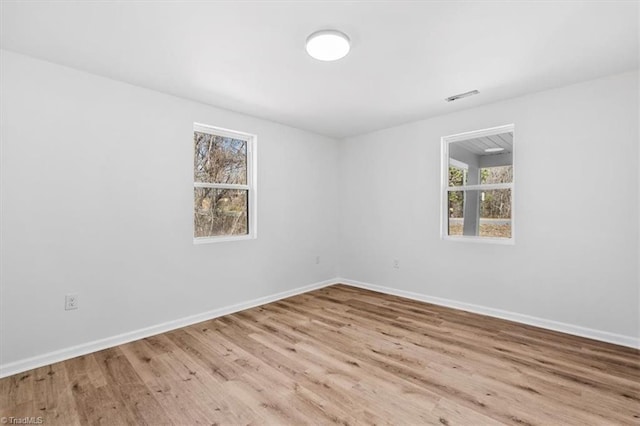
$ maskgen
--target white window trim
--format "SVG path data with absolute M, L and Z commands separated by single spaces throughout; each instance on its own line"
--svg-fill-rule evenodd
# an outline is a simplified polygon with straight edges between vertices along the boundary
M 256 149 L 257 136 L 253 134 L 207 125 L 199 123 L 194 123 L 192 131 L 219 136 L 228 137 L 245 141 L 247 145 L 247 184 L 222 184 L 199 182 L 194 182 L 192 187 L 248 190 L 248 224 L 249 230 L 248 234 L 240 235 L 228 235 L 204 237 L 193 237 L 193 244 L 202 244 L 235 241 L 252 240 L 257 238 L 257 147 Z M 192 162 L 195 155 L 195 147 L 192 142 Z M 196 234 L 193 225 L 193 210 L 192 212 L 192 236 Z
M 441 140 L 442 147 L 441 170 L 441 213 L 440 223 L 441 239 L 451 241 L 508 245 L 515 245 L 515 181 L 516 177 L 515 156 L 515 139 L 514 124 L 510 124 L 474 131 L 461 133 L 442 137 Z M 449 143 L 487 136 L 490 136 L 508 132 L 513 132 L 513 140 L 514 148 L 512 152 L 513 163 L 513 178 L 511 183 L 497 184 L 485 184 L 461 186 L 456 186 L 452 187 L 448 186 L 449 180 Z M 448 235 L 448 192 L 453 191 L 478 190 L 492 190 L 495 189 L 511 189 L 511 238 L 495 238 L 475 236 L 454 236 Z M 458 162 L 454 160 L 451 164 L 457 167 Z

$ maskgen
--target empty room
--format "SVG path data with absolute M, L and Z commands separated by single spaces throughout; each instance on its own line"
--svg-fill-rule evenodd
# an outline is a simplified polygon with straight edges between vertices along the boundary
M 0 423 L 6 424 L 81 425 L 509 425 L 640 425 L 640 1 L 0 1 Z

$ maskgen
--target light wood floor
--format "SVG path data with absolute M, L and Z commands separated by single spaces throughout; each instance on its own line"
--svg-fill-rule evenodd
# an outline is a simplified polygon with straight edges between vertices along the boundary
M 640 424 L 640 381 L 639 352 L 634 350 L 382 294 L 338 285 L 34 370 L 0 380 L 0 416 L 41 416 L 45 425 L 100 424 L 272 424 L 432 424 L 441 425 L 530 424 L 557 425 Z

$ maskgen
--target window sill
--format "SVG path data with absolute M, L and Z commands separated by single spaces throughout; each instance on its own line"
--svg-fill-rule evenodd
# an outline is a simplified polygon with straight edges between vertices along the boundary
M 504 245 L 515 245 L 515 238 L 495 238 L 485 237 L 463 236 L 443 236 L 442 239 L 448 241 L 466 242 L 475 243 L 482 243 Z
M 193 238 L 193 244 L 195 245 L 215 243 L 224 242 L 239 241 L 252 240 L 257 238 L 256 236 L 251 234 L 246 235 L 230 236 L 208 237 Z

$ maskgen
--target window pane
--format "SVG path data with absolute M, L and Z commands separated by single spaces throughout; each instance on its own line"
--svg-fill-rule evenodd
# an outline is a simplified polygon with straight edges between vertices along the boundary
M 194 180 L 198 182 L 232 184 L 247 184 L 247 143 L 243 140 L 197 132 L 194 132 Z
M 449 187 L 458 186 L 484 184 L 509 183 L 513 181 L 512 167 L 513 163 L 513 132 L 506 132 L 498 134 L 467 139 L 448 143 Z M 462 169 L 467 169 L 464 173 Z
M 464 191 L 450 191 L 448 194 L 448 210 L 449 214 L 448 231 L 448 235 L 462 235 L 463 225 L 463 209 Z
M 481 184 L 511 183 L 513 180 L 513 167 L 510 165 L 503 166 L 482 168 L 480 172 L 480 176 Z
M 248 190 L 238 190 L 211 188 L 194 188 L 194 233 L 196 238 L 201 237 L 235 235 L 243 235 L 248 233 Z
M 478 190 L 460 191 L 448 191 L 448 235 L 460 235 L 499 238 L 510 238 L 512 233 L 511 220 L 511 189 L 500 189 L 483 191 Z
M 462 186 L 467 185 L 468 175 L 468 170 L 463 168 L 455 167 L 457 166 L 449 165 L 449 181 L 448 186 L 452 187 L 457 186 Z

